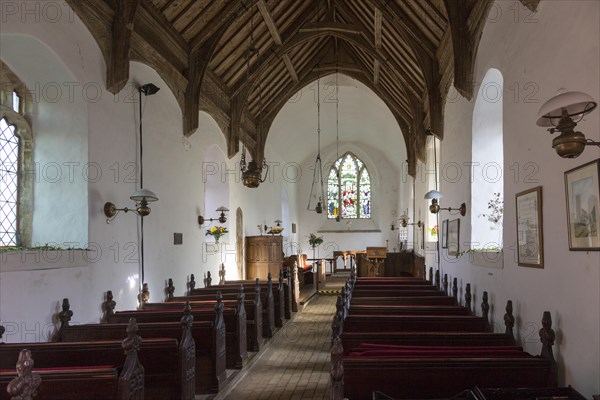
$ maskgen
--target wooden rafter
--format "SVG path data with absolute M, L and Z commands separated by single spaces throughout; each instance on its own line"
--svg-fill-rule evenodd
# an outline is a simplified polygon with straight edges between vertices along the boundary
M 268 52 L 263 52 L 260 57 L 253 66 L 251 66 L 248 76 L 248 79 L 242 79 L 235 85 L 233 87 L 231 91 L 231 95 L 234 96 L 246 86 L 252 86 L 254 82 L 272 63 L 276 61 L 280 54 L 276 49 Z M 284 45 L 286 43 L 297 34 L 299 29 L 308 21 L 314 17 L 314 11 L 311 7 L 307 7 L 296 19 L 281 36 L 282 36 Z
M 469 9 L 453 0 L 444 0 L 448 16 L 452 40 L 454 60 L 454 86 L 461 95 L 470 100 L 473 96 L 472 67 L 474 60 L 473 38 L 468 29 L 467 22 L 470 13 Z
M 209 21 L 205 21 L 204 28 L 193 40 L 190 45 L 192 51 L 196 50 L 202 46 L 216 31 L 222 28 L 226 20 L 229 20 L 230 17 L 238 18 L 242 14 L 253 7 L 253 6 L 258 0 L 235 0 L 226 2 L 226 6 L 219 13 L 214 15 Z
M 107 64 L 107 88 L 111 93 L 116 94 L 124 87 L 129 78 L 129 62 L 130 40 L 136 13 L 140 0 L 133 0 L 129 1 L 123 0 L 117 0 L 116 8 L 113 19 L 110 52 L 109 62 Z
M 264 0 L 258 0 L 257 5 L 259 11 L 268 29 L 273 40 L 277 46 L 282 46 L 282 41 L 279 32 L 267 7 Z

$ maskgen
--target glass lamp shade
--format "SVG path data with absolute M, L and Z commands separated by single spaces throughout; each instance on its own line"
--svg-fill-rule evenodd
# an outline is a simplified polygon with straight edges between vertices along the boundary
M 136 202 L 140 202 L 145 201 L 149 203 L 157 201 L 158 199 L 157 195 L 151 191 L 147 189 L 140 189 L 130 196 L 130 199 Z
M 556 95 L 543 104 L 539 111 L 536 124 L 541 127 L 550 127 L 557 126 L 562 116 L 563 110 L 566 110 L 569 116 L 573 119 L 578 120 L 596 108 L 597 104 L 590 95 L 580 92 L 568 92 L 561 88 Z
M 225 212 L 228 212 L 229 210 L 228 208 L 224 206 L 220 206 L 216 211 L 220 212 L 220 216 L 219 216 L 218 220 L 220 223 L 224 223 L 228 220 L 227 219 L 225 215 Z
M 426 200 L 432 199 L 436 199 L 443 198 L 443 194 L 440 192 L 436 190 L 431 190 L 425 194 L 424 199 L 428 199 Z

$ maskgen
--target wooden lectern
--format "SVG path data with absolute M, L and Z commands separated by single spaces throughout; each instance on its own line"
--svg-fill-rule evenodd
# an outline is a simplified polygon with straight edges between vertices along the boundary
M 366 257 L 368 261 L 367 266 L 368 266 L 367 277 L 374 277 L 383 276 L 383 265 L 387 255 L 387 247 L 366 247 Z

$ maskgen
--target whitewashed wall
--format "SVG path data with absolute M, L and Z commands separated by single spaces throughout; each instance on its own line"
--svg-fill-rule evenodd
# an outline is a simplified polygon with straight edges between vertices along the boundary
M 228 207 L 232 210 L 227 223 L 230 233 L 225 236 L 220 253 L 209 253 L 204 243 L 214 241 L 205 237 L 205 228 L 197 225 L 197 216 L 201 213 L 214 218 L 214 212 L 206 211 L 203 176 L 204 158 L 209 147 L 215 145 L 226 154 L 225 138 L 212 118 L 201 111 L 198 131 L 187 140 L 183 140 L 181 111 L 168 87 L 156 72 L 143 64 L 130 63 L 130 81 L 116 97 L 105 91 L 91 100 L 79 94 L 85 101 L 57 103 L 53 110 L 57 118 L 52 119 L 55 131 L 62 124 L 73 131 L 81 142 L 87 144 L 84 161 L 90 168 L 90 177 L 82 197 L 86 203 L 84 219 L 75 225 L 68 219 L 53 228 L 56 233 L 81 230 L 86 234 L 84 246 L 90 249 L 83 261 L 69 262 L 70 252 L 50 256 L 43 252 L 30 254 L 22 264 L 19 257 L 2 257 L 0 268 L 0 321 L 7 329 L 4 340 L 14 342 L 47 340 L 55 327 L 53 316 L 59 309 L 62 298 L 69 298 L 74 315 L 73 322 L 99 322 L 105 290 L 113 290 L 118 309 L 136 308 L 139 279 L 139 218 L 131 213 L 122 213 L 109 225 L 102 211 L 105 201 L 112 201 L 119 207 L 134 206 L 129 197 L 138 187 L 136 166 L 138 162 L 138 86 L 151 82 L 162 88 L 157 94 L 144 99 L 144 186 L 158 194 L 159 201 L 151 204 L 152 213 L 144 219 L 145 275 L 153 301 L 163 300 L 166 279 L 173 278 L 177 294 L 183 294 L 189 274 L 194 273 L 199 286 L 205 272 L 211 271 L 215 280 L 221 257 L 228 263 L 228 279 L 239 278 L 235 267 L 235 211 L 238 206 L 244 210 L 246 234 L 255 234 L 251 227 L 264 220 L 271 226 L 274 219 L 281 217 L 281 195 L 283 184 L 280 179 L 263 185 L 259 191 L 242 188 L 236 168 L 238 157 L 227 161 L 223 177 L 230 194 Z M 79 89 L 85 86 L 105 87 L 105 67 L 99 48 L 81 21 L 65 7 L 62 19 L 29 21 L 18 15 L 2 23 L 2 43 L 17 34 L 29 35 L 64 65 Z M 65 147 L 64 160 L 70 160 L 70 151 L 82 149 L 79 144 Z M 183 233 L 183 245 L 173 245 L 173 233 Z M 67 202 L 53 201 L 58 213 Z M 35 79 L 55 79 L 49 69 L 48 76 L 40 76 Z M 29 270 L 5 272 L 19 268 L 24 263 Z M 35 269 L 67 265 L 72 268 Z M 287 188 L 291 198 L 296 196 L 294 188 Z M 288 218 L 295 218 L 293 207 Z
M 479 316 L 482 291 L 488 291 L 492 305 L 491 313 L 496 330 L 503 330 L 504 308 L 507 300 L 512 299 L 517 320 L 516 334 L 519 341 L 532 353 L 539 353 L 541 347 L 538 336 L 543 311 L 550 310 L 557 335 L 554 351 L 559 367 L 559 383 L 572 385 L 588 397 L 600 393 L 600 344 L 598 308 L 600 304 L 600 252 L 571 252 L 568 247 L 564 178 L 565 171 L 597 158 L 600 154 L 597 148 L 589 146 L 579 158 L 572 160 L 560 159 L 551 147 L 552 136 L 535 124 L 539 107 L 561 87 L 589 93 L 596 101 L 600 100 L 599 62 L 600 4 L 596 1 L 542 1 L 536 14 L 530 12 L 515 2 L 494 2 L 480 45 L 475 70 L 475 82 L 481 82 L 489 68 L 497 68 L 504 76 L 504 194 L 505 202 L 504 225 L 504 265 L 494 268 L 474 266 L 466 255 L 457 260 L 443 256 L 442 271 L 458 278 L 462 288 L 468 281 L 473 285 L 475 305 Z M 545 257 L 544 270 L 517 266 L 516 253 L 515 193 L 542 185 Z M 451 163 L 462 165 L 471 161 L 471 128 L 474 103 L 466 101 L 451 90 L 445 109 L 445 138 L 442 144 L 442 167 Z M 445 195 L 445 204 L 467 202 L 467 216 L 461 219 L 461 243 L 468 246 L 471 221 L 478 217 L 471 212 L 470 200 L 469 167 L 465 166 L 460 179 L 453 183 L 442 176 L 441 188 Z M 599 141 L 600 112 L 596 111 L 579 123 L 578 128 L 593 140 Z

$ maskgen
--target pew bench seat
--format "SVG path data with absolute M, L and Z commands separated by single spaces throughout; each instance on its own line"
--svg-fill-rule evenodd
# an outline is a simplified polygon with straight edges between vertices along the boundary
M 82 367 L 65 367 L 43 368 L 34 368 L 33 372 L 39 374 L 41 378 L 41 383 L 37 390 L 36 400 L 79 400 L 83 399 L 96 400 L 126 400 L 118 398 L 118 387 L 119 369 L 113 366 L 86 366 Z M 17 371 L 13 370 L 0 370 L 0 400 L 10 400 L 6 389 L 9 383 L 18 376 Z

